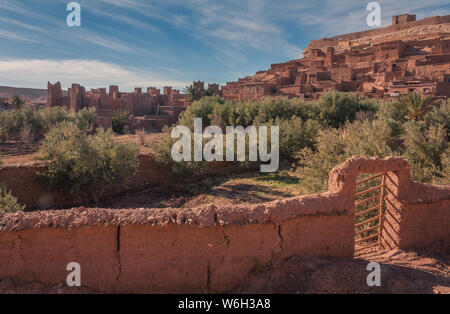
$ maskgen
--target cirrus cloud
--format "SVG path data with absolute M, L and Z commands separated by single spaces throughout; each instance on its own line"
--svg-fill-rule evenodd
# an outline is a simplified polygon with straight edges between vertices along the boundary
M 96 60 L 60 60 L 38 59 L 31 60 L 19 59 L 9 59 L 7 60 L 0 60 L 0 85 L 7 85 L 24 84 L 28 87 L 41 88 L 45 88 L 47 81 L 60 81 L 63 87 L 69 86 L 73 83 L 79 83 L 89 88 L 105 87 L 111 84 L 119 85 L 122 91 L 129 91 L 138 86 L 144 87 L 149 86 L 163 87 L 164 86 L 172 86 L 176 88 L 182 88 L 190 83 L 169 79 L 164 79 L 149 71 L 126 67 L 111 63 L 104 62 Z

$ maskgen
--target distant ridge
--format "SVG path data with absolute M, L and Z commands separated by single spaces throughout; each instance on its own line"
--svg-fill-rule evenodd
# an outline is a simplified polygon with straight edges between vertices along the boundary
M 0 98 L 10 98 L 15 95 L 18 95 L 29 100 L 33 102 L 46 102 L 47 95 L 47 91 L 46 89 L 42 89 L 22 88 L 14 87 L 0 86 Z

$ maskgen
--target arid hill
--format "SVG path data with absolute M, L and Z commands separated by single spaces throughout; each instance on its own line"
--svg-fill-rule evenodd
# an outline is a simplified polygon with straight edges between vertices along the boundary
M 0 98 L 9 98 L 13 96 L 14 95 L 18 95 L 29 100 L 33 102 L 42 102 L 42 103 L 46 102 L 47 94 L 47 90 L 43 89 L 22 88 L 14 87 L 0 86 Z
M 258 71 L 255 75 L 240 79 L 236 82 L 228 82 L 222 89 L 223 96 L 228 99 L 257 100 L 266 97 L 282 96 L 315 99 L 330 91 L 352 92 L 361 96 L 391 100 L 414 91 L 427 95 L 435 95 L 443 98 L 450 97 L 450 15 L 431 17 L 416 21 L 416 15 L 405 14 L 393 17 L 392 25 L 366 31 L 313 40 L 305 50 L 303 58 L 272 65 L 268 71 Z

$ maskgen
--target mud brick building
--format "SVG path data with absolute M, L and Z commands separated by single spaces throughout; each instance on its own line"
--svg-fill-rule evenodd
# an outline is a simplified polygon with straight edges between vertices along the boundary
M 228 82 L 221 90 L 222 95 L 228 99 L 256 100 L 268 96 L 302 97 L 306 99 L 315 99 L 329 91 L 351 92 L 374 98 L 392 99 L 410 91 L 417 91 L 423 94 L 433 94 L 442 98 L 450 97 L 450 15 L 432 17 L 417 21 L 415 15 L 407 14 L 393 17 L 392 26 L 311 41 L 305 50 L 303 58 L 278 64 L 272 64 L 270 70 L 257 72 L 255 75 L 240 79 L 236 82 Z
M 411 91 L 417 91 L 425 95 L 433 95 L 443 98 L 450 98 L 450 15 L 430 17 L 417 21 L 415 15 L 406 14 L 393 17 L 391 26 L 311 41 L 309 45 L 304 51 L 303 58 L 272 65 L 268 71 L 259 71 L 255 75 L 240 79 L 236 82 L 228 82 L 222 88 L 217 84 L 208 84 L 208 90 L 227 99 L 246 100 L 257 100 L 267 97 L 283 96 L 316 99 L 326 92 L 333 91 L 351 92 L 362 96 L 392 100 Z M 105 127 L 111 126 L 111 117 L 116 110 L 125 110 L 133 116 L 133 128 L 159 128 L 177 121 L 179 115 L 189 104 L 189 96 L 169 86 L 164 87 L 163 92 L 153 86 L 144 91 L 140 87 L 129 93 L 121 93 L 118 86 L 87 91 L 80 84 L 73 84 L 67 92 L 62 90 L 59 82 L 55 84 L 48 83 L 47 96 L 47 106 L 65 106 L 75 111 L 85 108 L 96 107 L 99 118 L 99 124 Z M 196 91 L 205 92 L 205 81 L 192 82 Z
M 137 129 L 157 129 L 161 128 L 165 125 L 176 122 L 180 113 L 185 110 L 189 103 L 187 95 L 181 94 L 179 90 L 172 89 L 171 87 L 165 87 L 163 95 L 156 87 L 149 87 L 146 92 L 142 92 L 142 88 L 135 88 L 134 92 L 128 93 L 123 93 L 119 91 L 119 87 L 114 85 L 109 86 L 109 91 L 105 88 L 93 89 L 88 91 L 82 86 L 78 84 L 74 84 L 68 89 L 67 96 L 63 91 L 59 82 L 52 84 L 49 81 L 47 89 L 47 107 L 60 106 L 64 106 L 72 110 L 77 111 L 86 108 L 95 108 L 98 115 L 98 124 L 104 127 L 110 127 L 112 122 L 112 117 L 115 111 L 122 110 L 129 112 L 132 116 L 133 121 L 132 126 Z

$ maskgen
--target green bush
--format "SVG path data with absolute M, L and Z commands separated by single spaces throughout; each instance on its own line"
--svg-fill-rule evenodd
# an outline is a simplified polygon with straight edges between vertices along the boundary
M 317 145 L 315 149 L 308 148 L 304 149 L 297 154 L 298 162 L 297 171 L 301 178 L 307 193 L 325 192 L 327 188 L 329 174 L 332 168 L 344 162 L 348 157 L 365 155 L 370 156 L 377 156 L 381 158 L 400 154 L 394 150 L 389 145 L 391 138 L 388 131 L 380 121 L 374 121 L 364 120 L 346 124 L 342 129 L 330 129 L 322 131 L 317 139 Z
M 340 131 L 335 129 L 328 129 L 330 130 L 321 131 L 317 141 L 316 149 L 306 148 L 298 152 L 296 156 L 298 160 L 296 168 L 297 175 L 301 178 L 302 185 L 304 189 L 305 194 L 324 192 L 327 190 L 329 173 L 333 167 L 345 161 L 348 156 L 345 150 L 345 145 L 340 136 Z
M 96 135 L 86 135 L 75 123 L 65 121 L 48 132 L 42 144 L 40 151 L 42 155 L 41 159 L 47 163 L 47 170 L 39 174 L 39 178 L 45 183 L 48 188 L 55 190 L 67 190 L 86 199 L 91 198 L 96 200 L 101 197 L 105 190 L 114 184 L 124 184 L 127 178 L 135 173 L 139 164 L 137 146 L 131 143 L 125 144 L 116 143 L 112 139 L 112 131 L 100 129 Z
M 191 149 L 192 153 L 192 161 L 185 161 L 175 162 L 172 157 L 171 153 L 172 149 L 172 145 L 178 140 L 174 139 L 171 139 L 171 128 L 166 128 L 162 131 L 164 131 L 164 139 L 157 142 L 153 146 L 155 153 L 155 162 L 162 168 L 170 171 L 182 180 L 184 178 L 196 175 L 201 175 L 205 173 L 207 169 L 207 163 L 204 161 L 194 161 L 193 152 L 194 152 L 193 145 L 193 140 Z
M 445 176 L 444 172 L 446 165 L 444 163 L 446 159 L 445 154 L 448 154 L 448 144 L 446 131 L 444 125 L 432 125 L 428 127 L 421 123 L 412 121 L 405 124 L 405 134 L 401 137 L 404 141 L 405 149 L 404 155 L 408 160 L 412 167 L 412 178 L 421 181 L 429 182 L 433 181 L 434 177 L 441 177 Z
M 348 121 L 353 122 L 357 113 L 361 111 L 367 111 L 376 112 L 376 108 L 378 107 L 378 102 L 364 98 L 360 98 L 352 94 L 340 92 L 330 92 L 321 96 L 318 101 L 319 113 L 318 119 L 323 126 L 327 126 L 337 128 L 343 125 Z
M 116 110 L 118 111 L 115 111 L 113 116 L 112 119 L 112 128 L 114 132 L 121 134 L 124 132 L 125 128 L 128 124 L 129 113 L 125 111 L 121 110 Z
M 11 110 L 5 110 L 0 113 L 0 127 L 2 138 L 6 140 L 28 140 L 28 136 L 24 137 L 22 133 L 25 129 L 31 136 L 35 137 L 40 135 L 44 128 L 44 123 L 40 116 L 36 114 L 35 111 L 28 107 L 20 107 L 22 108 Z M 35 140 L 32 137 L 31 140 Z
M 251 125 L 257 125 L 266 124 L 276 120 L 285 120 L 294 117 L 299 117 L 304 120 L 311 119 L 315 119 L 318 114 L 318 107 L 310 103 L 305 103 L 302 99 L 272 98 L 266 98 L 261 101 L 240 101 L 226 100 L 217 96 L 204 97 L 187 108 L 187 110 L 181 114 L 177 124 L 193 128 L 193 118 L 202 118 L 203 126 L 209 126 L 213 120 L 219 119 L 225 126 L 240 126 L 247 127 Z
M 5 184 L 1 183 L 0 184 L 0 213 L 15 212 L 23 211 L 26 207 L 18 203 L 17 198 L 12 195 L 10 191 L 8 191 Z M 1 157 L 0 159 L 0 166 L 1 164 Z
M 11 110 L 5 110 L 0 113 L 0 129 L 1 137 L 5 140 L 12 140 L 33 141 L 42 139 L 47 131 L 63 121 L 71 121 L 75 123 L 83 130 L 89 130 L 92 123 L 96 117 L 95 108 L 89 109 L 85 108 L 77 112 L 70 111 L 65 107 L 57 107 L 45 108 L 38 110 L 34 110 L 28 107 L 20 107 L 22 108 Z
M 16 212 L 23 211 L 25 207 L 25 206 L 21 205 L 17 202 L 17 198 L 12 195 L 10 191 L 3 187 L 0 187 L 0 213 Z
M 443 101 L 442 102 L 439 107 L 434 108 L 424 116 L 424 120 L 427 126 L 435 125 L 435 126 L 439 125 L 443 125 L 445 128 L 447 134 L 449 134 L 450 130 L 450 106 L 447 102 Z
M 392 103 L 386 103 L 384 102 L 380 104 L 375 115 L 375 119 L 384 125 L 384 126 L 388 131 L 391 137 L 397 137 L 403 133 L 403 123 L 407 122 L 406 116 L 406 112 L 391 104 Z
M 210 125 L 226 126 L 275 125 L 280 126 L 280 152 L 282 156 L 289 159 L 293 157 L 297 158 L 298 164 L 297 170 L 301 176 L 308 193 L 326 190 L 329 173 L 333 167 L 343 162 L 349 157 L 361 155 L 384 157 L 389 156 L 402 156 L 411 162 L 413 178 L 427 182 L 448 182 L 448 140 L 447 136 L 450 125 L 450 111 L 447 103 L 443 102 L 437 107 L 430 106 L 430 110 L 425 113 L 421 122 L 411 122 L 406 109 L 393 103 L 358 97 L 354 95 L 340 92 L 331 92 L 321 96 L 318 101 L 307 102 L 299 98 L 290 99 L 284 98 L 265 98 L 261 101 L 237 101 L 225 100 L 220 97 L 205 97 L 193 103 L 180 117 L 178 124 L 193 128 L 194 118 L 202 118 L 204 128 Z M 203 171 L 204 165 L 197 163 L 184 163 L 178 164 L 170 162 L 170 169 L 180 172 L 180 168 L 184 170 Z M 162 144 L 160 160 L 166 159 L 171 160 L 170 151 L 172 142 L 170 140 Z
M 284 120 L 276 119 L 273 123 L 273 125 L 279 126 L 280 130 L 279 138 L 280 142 L 280 154 L 285 157 L 289 158 L 302 149 L 307 148 L 315 148 L 317 138 L 320 128 L 319 124 L 313 120 L 308 120 L 304 121 L 299 117 L 293 116 L 292 118 Z
M 337 128 L 344 124 L 347 121 L 354 121 L 357 113 L 362 111 L 375 112 L 380 105 L 378 101 L 371 100 L 366 98 L 359 98 L 353 95 L 339 92 L 331 92 L 324 95 L 316 102 L 306 102 L 300 98 L 289 99 L 281 97 L 279 98 L 265 98 L 261 101 L 243 101 L 225 100 L 219 96 L 208 97 L 204 97 L 187 108 L 185 112 L 181 114 L 178 124 L 189 127 L 193 127 L 193 118 L 202 118 L 204 126 L 209 126 L 213 120 L 219 118 L 225 125 L 246 127 L 250 125 L 258 125 L 268 123 L 277 119 L 281 121 L 289 119 L 293 117 L 299 117 L 303 120 L 317 120 L 325 127 L 329 126 Z
M 48 130 L 52 128 L 61 122 L 70 120 L 70 111 L 65 107 L 59 106 L 54 107 L 44 108 L 38 111 L 38 113 L 43 121 L 45 122 L 45 128 Z

